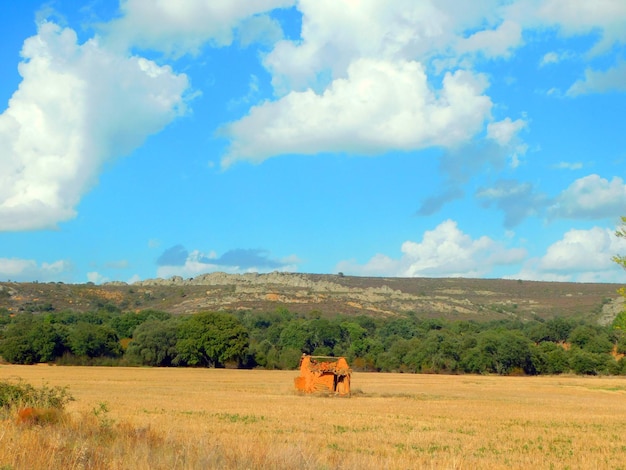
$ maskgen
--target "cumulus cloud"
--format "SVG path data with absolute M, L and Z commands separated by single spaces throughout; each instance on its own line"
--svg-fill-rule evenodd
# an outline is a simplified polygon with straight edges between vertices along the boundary
M 377 154 L 392 150 L 412 150 L 437 145 L 447 147 L 456 145 L 469 139 L 481 129 L 485 120 L 489 117 L 492 103 L 483 93 L 488 84 L 484 76 L 464 71 L 445 74 L 441 89 L 433 90 L 429 85 L 424 70 L 420 63 L 409 61 L 394 62 L 363 59 L 350 64 L 347 78 L 335 80 L 321 95 L 313 91 L 293 92 L 274 102 L 267 102 L 252 108 L 249 115 L 224 127 L 221 133 L 233 141 L 221 164 L 226 167 L 238 160 L 247 160 L 257 163 L 275 155 L 286 154 L 312 154 L 331 151 Z
M 515 48 L 523 45 L 523 30 L 555 28 L 564 36 L 574 36 L 595 32 L 599 38 L 593 47 L 593 53 L 606 52 L 615 42 L 626 42 L 626 30 L 623 26 L 626 7 L 622 0 L 604 0 L 600 2 L 590 2 L 586 0 L 518 0 L 514 1 L 486 0 L 463 2 L 444 0 L 397 0 L 386 2 L 375 0 L 300 0 L 296 6 L 302 14 L 302 32 L 299 41 L 282 40 L 267 56 L 264 62 L 273 75 L 275 87 L 279 90 L 303 90 L 318 85 L 328 76 L 330 80 L 344 76 L 351 62 L 363 58 L 378 58 L 386 60 L 433 60 L 448 66 L 458 66 L 462 59 L 467 64 L 468 54 L 490 58 L 508 57 Z M 558 59 L 557 53 L 545 56 L 546 64 Z
M 205 254 L 197 250 L 189 252 L 180 244 L 165 251 L 157 261 L 158 268 L 157 273 L 158 277 L 167 278 L 175 275 L 185 277 L 192 277 L 204 273 L 219 271 L 231 273 L 260 272 L 283 271 L 287 272 L 296 271 L 299 260 L 294 256 L 276 260 L 270 257 L 269 251 L 260 249 L 236 249 L 230 250 L 218 257 L 215 253 Z
M 604 93 L 612 91 L 622 92 L 626 91 L 626 61 L 623 60 L 614 66 L 604 71 L 599 71 L 588 69 L 585 72 L 585 78 L 577 81 L 570 87 L 566 93 L 569 96 L 576 96 L 591 93 Z
M 491 187 L 482 187 L 477 190 L 475 196 L 482 202 L 483 206 L 488 207 L 494 205 L 505 214 L 504 226 L 509 229 L 515 227 L 526 218 L 541 213 L 548 201 L 547 196 L 536 192 L 533 186 L 529 183 L 521 183 L 515 180 L 508 180 L 504 179 L 498 181 Z
M 519 25 L 503 16 L 506 10 L 499 0 L 483 0 L 474 2 L 397 0 L 386 2 L 375 0 L 300 0 L 296 6 L 302 14 L 301 40 L 296 41 L 283 40 L 266 56 L 264 63 L 273 75 L 273 82 L 280 95 L 285 90 L 301 90 L 325 85 L 325 81 L 345 77 L 351 63 L 362 58 L 375 58 L 392 61 L 403 60 L 427 61 L 433 58 L 440 60 L 450 59 L 451 64 L 458 64 L 458 60 L 450 56 L 459 55 L 478 54 L 490 57 L 505 55 L 521 41 Z
M 584 219 L 589 220 L 614 217 L 618 214 L 622 214 L 626 205 L 626 185 L 620 177 L 614 177 L 610 182 L 596 174 L 592 174 L 576 180 L 565 190 L 559 195 L 548 209 L 549 218 Z
M 377 254 L 364 265 L 360 265 L 352 261 L 342 261 L 336 266 L 338 271 L 357 275 L 414 277 L 418 276 L 437 277 L 477 277 L 486 276 L 497 266 L 509 265 L 521 262 L 526 257 L 526 251 L 518 248 L 508 248 L 503 244 L 486 236 L 474 239 L 461 231 L 455 221 L 446 220 L 433 230 L 425 232 L 421 242 L 407 241 L 402 244 L 401 249 L 402 255 L 398 260 L 383 254 Z
M 225 46 L 232 43 L 235 30 L 239 29 L 243 44 L 248 44 L 253 40 L 276 40 L 283 36 L 279 24 L 264 14 L 276 8 L 291 7 L 296 0 L 179 0 L 175 2 L 146 0 L 123 0 L 120 5 L 121 13 L 120 18 L 101 26 L 109 44 L 122 49 L 140 48 L 161 51 L 169 55 L 178 56 L 190 53 L 198 53 L 201 47 L 208 42 L 216 46 Z
M 513 278 L 567 282 L 619 282 L 624 280 L 624 272 L 611 259 L 616 254 L 626 253 L 626 240 L 615 236 L 614 230 L 598 227 L 594 227 L 588 230 L 572 229 L 565 233 L 562 239 L 549 246 L 546 252 L 542 257 L 529 260 L 520 273 L 516 274 Z
M 39 264 L 34 260 L 30 260 L 15 258 L 0 258 L 0 279 L 18 282 L 31 282 L 35 281 L 46 282 L 65 280 L 69 279 L 73 266 L 69 261 L 64 260 L 60 260 L 50 263 L 44 262 Z
M 3 170 L 0 174 L 0 231 L 37 229 L 55 227 L 58 222 L 75 217 L 75 208 L 81 198 L 96 182 L 98 172 L 104 162 L 129 153 L 144 142 L 147 136 L 159 131 L 176 117 L 185 112 L 184 92 L 188 87 L 187 76 L 177 75 L 167 66 L 160 66 L 143 58 L 118 56 L 103 49 L 95 38 L 79 45 L 74 30 L 44 21 L 39 27 L 38 34 L 24 42 L 19 70 L 22 81 L 10 100 L 8 107 L 0 116 L 0 164 Z
M 459 100 L 454 105 L 427 107 L 434 98 L 442 104 L 452 78 L 469 77 L 476 83 L 475 57 L 507 57 L 523 43 L 523 30 L 556 28 L 565 36 L 599 32 L 599 43 L 615 43 L 624 39 L 617 19 L 624 8 L 615 0 L 608 0 L 592 8 L 582 1 L 564 3 L 560 0 L 548 0 L 539 4 L 530 0 L 511 2 L 488 0 L 461 5 L 457 2 L 396 0 L 392 2 L 369 0 L 301 0 L 294 4 L 302 15 L 301 35 L 297 40 L 280 40 L 262 61 L 271 74 L 278 99 L 253 106 L 248 115 L 223 127 L 219 135 L 230 139 L 230 146 L 222 161 L 224 168 L 241 159 L 259 163 L 274 155 L 337 152 L 380 154 L 392 150 L 414 150 L 432 146 L 452 147 L 461 143 L 468 144 L 490 118 L 491 101 L 485 93 L 486 86 L 473 85 L 466 108 L 459 109 Z M 526 120 L 506 118 L 488 125 L 487 137 L 507 146 L 512 167 L 516 167 L 526 147 L 518 141 L 514 146 L 512 141 L 527 124 Z M 125 5 L 123 22 L 137 17 L 143 2 L 136 0 Z M 223 43 L 232 40 L 230 30 L 241 17 L 231 17 L 228 9 Z M 544 56 L 543 64 L 556 62 L 568 54 L 552 52 Z M 188 0 L 181 15 L 181 25 L 190 22 L 187 5 L 198 4 Z M 256 4 L 251 9 L 273 8 L 270 1 Z M 164 28 L 183 29 L 171 20 L 166 20 Z M 391 82 L 401 84 L 396 94 L 390 86 Z M 193 11 L 200 17 L 208 6 Z M 196 43 L 200 36 L 189 27 Z M 451 119 L 447 114 L 461 116 L 462 120 Z M 176 44 L 176 40 L 165 41 L 161 38 L 158 42 Z M 435 84 L 440 81 L 444 79 L 440 91 Z M 475 119 L 465 119 L 473 111 Z M 440 64 L 432 75 L 434 63 Z M 139 26 L 138 31 L 150 30 Z
M 444 20 L 429 2 L 414 2 L 403 0 L 395 2 L 379 2 L 368 0 L 356 2 L 348 0 L 300 0 L 298 7 L 302 14 L 301 41 L 280 41 L 265 58 L 264 63 L 272 73 L 274 86 L 279 90 L 304 90 L 320 84 L 320 77 L 326 75 L 332 80 L 346 76 L 349 67 L 353 61 L 363 58 L 378 58 L 382 60 L 412 59 L 419 56 L 418 51 L 430 39 L 442 34 Z
M 510 144 L 522 129 L 526 128 L 527 124 L 526 120 L 518 119 L 513 121 L 508 117 L 501 121 L 492 122 L 487 125 L 487 137 L 495 141 L 502 146 Z

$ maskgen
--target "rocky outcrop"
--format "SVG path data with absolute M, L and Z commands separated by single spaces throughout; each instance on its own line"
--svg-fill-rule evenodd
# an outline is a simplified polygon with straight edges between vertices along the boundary
M 602 314 L 598 321 L 599 325 L 605 326 L 611 324 L 618 314 L 622 312 L 626 311 L 626 303 L 624 297 L 620 296 L 605 304 L 602 308 Z
M 221 286 L 235 285 L 236 286 L 269 286 L 273 285 L 294 288 L 312 289 L 316 291 L 347 291 L 345 287 L 337 283 L 324 280 L 313 280 L 308 276 L 303 274 L 293 273 L 274 272 L 265 274 L 254 273 L 236 274 L 230 274 L 222 272 L 216 272 L 208 274 L 203 274 L 194 278 L 183 279 L 181 276 L 174 276 L 168 279 L 163 279 L 159 278 L 136 282 L 134 285 L 141 286 L 183 286 L 190 285 Z
M 5 286 L 0 285 L 0 296 L 10 297 L 16 295 L 17 291 L 15 289 L 5 285 Z

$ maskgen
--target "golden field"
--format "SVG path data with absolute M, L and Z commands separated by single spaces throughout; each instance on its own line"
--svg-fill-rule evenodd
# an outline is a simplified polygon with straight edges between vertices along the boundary
M 68 386 L 76 401 L 69 403 L 63 421 L 43 426 L 17 425 L 12 417 L 5 418 L 0 429 L 0 469 L 208 469 L 282 469 L 379 469 L 442 468 L 467 469 L 532 468 L 611 469 L 626 468 L 626 378 L 457 376 L 355 373 L 352 381 L 353 397 L 343 398 L 296 395 L 292 387 L 297 371 L 72 367 L 0 365 L 0 380 L 20 378 L 34 385 Z

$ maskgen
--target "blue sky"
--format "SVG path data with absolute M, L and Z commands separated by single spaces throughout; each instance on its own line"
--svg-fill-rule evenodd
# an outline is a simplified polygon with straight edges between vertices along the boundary
M 232 273 L 281 271 L 379 276 L 476 277 L 586 282 L 626 282 L 626 273 L 610 261 L 613 255 L 626 253 L 626 240 L 614 236 L 620 217 L 626 213 L 626 3 L 622 0 L 478 0 L 470 2 L 451 0 L 180 0 L 176 2 L 90 0 L 0 2 L 0 280 L 86 282 L 127 281 L 174 276 L 191 277 L 214 270 Z

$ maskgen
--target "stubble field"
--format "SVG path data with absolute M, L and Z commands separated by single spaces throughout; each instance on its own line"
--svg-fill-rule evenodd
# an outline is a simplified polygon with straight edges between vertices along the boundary
M 214 369 L 168 369 L 22 366 L 4 365 L 0 367 L 0 380 L 20 378 L 34 385 L 68 386 L 76 400 L 66 407 L 67 415 L 61 422 L 42 426 L 17 425 L 11 417 L 4 418 L 0 432 L 0 469 L 74 468 L 115 469 L 235 469 L 274 468 L 320 469 L 495 468 L 626 469 L 626 382 L 625 378 L 456 376 L 354 373 L 352 398 L 301 396 L 292 390 L 295 371 L 254 371 Z

